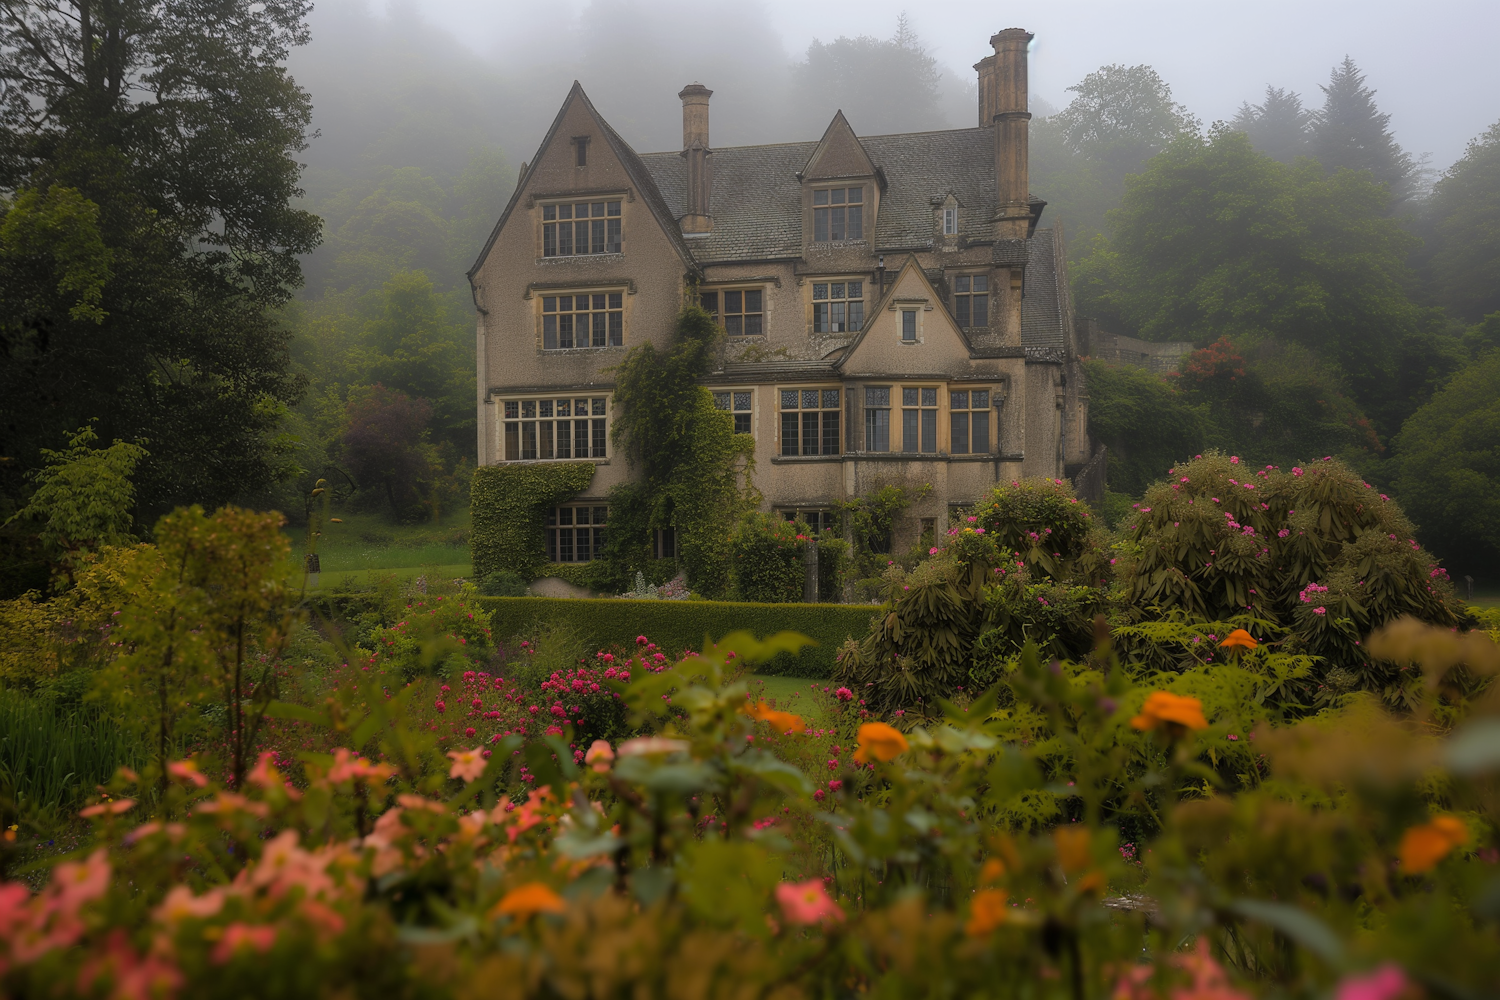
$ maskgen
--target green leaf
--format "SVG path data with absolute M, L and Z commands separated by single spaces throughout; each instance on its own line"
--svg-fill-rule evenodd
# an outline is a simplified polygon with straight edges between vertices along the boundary
M 331 728 L 332 722 L 326 712 L 300 705 L 279 701 L 272 701 L 265 707 L 265 715 L 271 718 L 287 719 L 311 723 Z
M 1303 910 L 1291 905 L 1261 900 L 1241 899 L 1234 902 L 1229 907 L 1230 911 L 1248 919 L 1263 923 L 1279 931 L 1296 943 L 1318 955 L 1330 964 L 1337 965 L 1343 961 L 1343 945 L 1331 929 L 1319 919 Z

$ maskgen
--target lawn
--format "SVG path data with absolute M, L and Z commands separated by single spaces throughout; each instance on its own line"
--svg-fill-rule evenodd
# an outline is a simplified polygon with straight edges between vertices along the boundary
M 386 573 L 405 578 L 426 574 L 445 578 L 468 577 L 472 570 L 468 540 L 471 522 L 467 510 L 435 524 L 394 525 L 379 515 L 334 512 L 343 523 L 326 523 L 316 546 L 321 568 L 318 590 L 344 586 L 362 587 Z M 307 528 L 285 528 L 292 545 L 294 585 L 300 586 L 302 558 L 307 549 Z

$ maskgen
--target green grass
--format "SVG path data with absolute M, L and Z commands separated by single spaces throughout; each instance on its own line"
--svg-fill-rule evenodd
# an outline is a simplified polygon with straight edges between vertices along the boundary
M 378 515 L 333 512 L 343 523 L 327 523 L 316 545 L 321 569 L 318 590 L 326 590 L 341 586 L 365 587 L 381 574 L 389 573 L 407 579 L 429 571 L 452 577 L 468 577 L 472 570 L 468 540 L 470 523 L 468 511 L 448 517 L 438 524 L 394 525 Z M 300 586 L 302 558 L 306 548 L 306 528 L 287 528 L 295 566 L 293 583 Z
M 57 711 L 51 705 L 12 691 L 0 691 L 0 795 L 23 815 L 74 809 L 97 785 L 107 783 L 121 764 L 139 768 L 144 765 L 145 749 L 97 712 L 85 709 Z

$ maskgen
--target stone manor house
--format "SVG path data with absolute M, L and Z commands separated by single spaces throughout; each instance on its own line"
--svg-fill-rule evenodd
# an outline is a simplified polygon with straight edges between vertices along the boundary
M 833 501 L 859 497 L 890 483 L 933 486 L 896 527 L 892 544 L 903 549 L 1001 480 L 1036 475 L 1060 478 L 1088 464 L 1087 401 L 1077 356 L 1060 229 L 1039 227 L 1045 203 L 1028 189 L 1028 31 L 1012 28 L 996 33 L 978 71 L 978 125 L 966 129 L 860 137 L 840 111 L 817 141 L 723 148 L 710 146 L 710 90 L 695 82 L 682 89 L 683 149 L 640 155 L 603 119 L 576 82 L 469 274 L 477 311 L 479 463 L 592 461 L 598 468 L 586 493 L 551 513 L 546 534 L 550 561 L 579 562 L 591 559 L 607 523 L 606 493 L 632 473 L 611 443 L 612 368 L 635 343 L 667 345 L 680 306 L 694 295 L 728 333 L 721 366 L 705 380 L 716 401 L 756 443 L 756 483 L 770 510 L 828 525 Z M 658 556 L 674 555 L 667 533 L 657 538 Z

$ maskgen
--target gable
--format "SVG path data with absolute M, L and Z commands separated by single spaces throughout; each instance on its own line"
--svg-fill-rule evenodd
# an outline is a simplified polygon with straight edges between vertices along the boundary
M 946 307 L 941 296 L 927 279 L 914 256 L 909 256 L 872 313 L 868 314 L 864 327 L 839 364 L 840 370 L 847 376 L 875 373 L 892 376 L 909 375 L 919 376 L 962 370 L 968 367 L 971 355 L 970 345 Z M 903 313 L 910 311 L 916 314 L 916 342 L 902 342 Z
M 535 195 L 564 196 L 612 190 L 630 190 L 646 208 L 688 269 L 696 272 L 697 266 L 682 236 L 677 221 L 638 154 L 601 117 L 576 80 L 532 160 L 527 165 L 509 201 L 468 274 L 472 281 L 518 206 L 528 205 Z M 587 165 L 576 165 L 577 140 L 587 141 Z
M 870 176 L 876 174 L 876 167 L 840 110 L 836 114 L 816 148 L 802 170 L 802 180 L 807 181 L 848 177 Z

